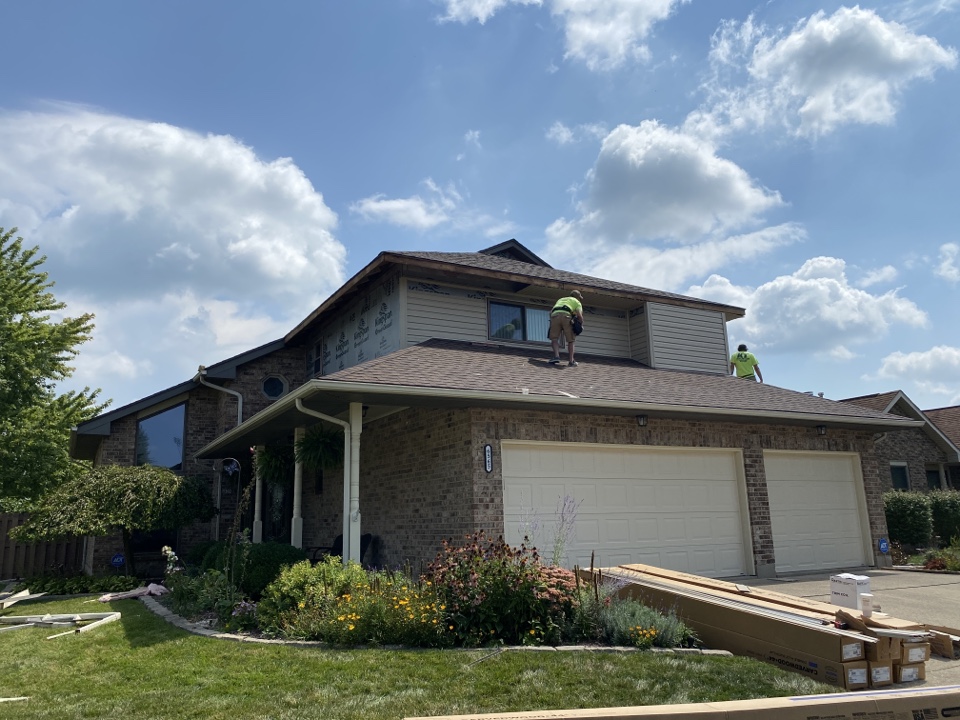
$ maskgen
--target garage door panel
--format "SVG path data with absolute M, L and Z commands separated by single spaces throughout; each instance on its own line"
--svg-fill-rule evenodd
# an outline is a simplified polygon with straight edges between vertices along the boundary
M 860 457 L 849 453 L 779 453 L 768 450 L 764 455 L 777 572 L 812 571 L 865 565 L 864 532 L 859 505 L 857 484 L 860 480 L 856 467 Z
M 578 504 L 572 539 L 567 543 L 564 564 L 585 566 L 594 550 L 598 566 L 638 562 L 719 577 L 745 573 L 744 535 L 740 507 L 740 455 L 735 451 L 707 451 L 638 447 L 586 446 L 574 447 L 532 443 L 503 443 L 505 501 L 518 495 L 510 490 L 515 485 L 532 484 L 532 490 L 519 496 L 531 495 L 540 504 L 534 506 L 541 518 L 555 513 L 558 497 L 570 497 Z M 508 539 L 515 523 L 513 509 L 504 504 Z M 553 534 L 537 538 L 541 545 L 552 544 Z M 512 461 L 515 453 L 532 460 L 528 463 Z M 537 486 L 548 487 L 550 492 L 537 492 Z M 557 458 L 563 457 L 562 470 L 558 471 Z M 541 523 L 542 528 L 557 526 Z

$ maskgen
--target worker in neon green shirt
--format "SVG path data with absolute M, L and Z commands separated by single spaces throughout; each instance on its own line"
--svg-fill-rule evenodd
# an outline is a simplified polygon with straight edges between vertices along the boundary
M 739 344 L 737 352 L 731 355 L 730 362 L 730 373 L 736 373 L 738 378 L 763 382 L 762 376 L 757 358 L 753 354 L 749 352 L 746 344 Z
M 568 297 L 560 298 L 555 304 L 552 310 L 548 335 L 552 345 L 553 357 L 549 362 L 554 365 L 559 364 L 559 339 L 562 334 L 566 338 L 568 352 L 568 367 L 575 367 L 579 364 L 575 359 L 575 343 L 577 336 L 573 328 L 573 319 L 578 319 L 582 325 L 583 317 L 582 294 L 577 290 L 573 290 Z

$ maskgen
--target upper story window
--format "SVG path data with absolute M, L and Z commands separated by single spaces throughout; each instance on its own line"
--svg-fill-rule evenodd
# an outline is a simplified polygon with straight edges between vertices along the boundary
M 135 448 L 136 465 L 148 464 L 180 471 L 183 464 L 183 443 L 185 428 L 185 412 L 186 404 L 183 403 L 138 421 Z
M 274 399 L 278 398 L 285 394 L 287 389 L 287 382 L 281 377 L 274 374 L 263 379 L 261 387 L 263 394 L 269 398 Z
M 491 339 L 549 343 L 547 336 L 550 322 L 550 311 L 542 308 L 537 308 L 516 304 L 492 301 L 489 305 L 489 323 L 488 332 Z

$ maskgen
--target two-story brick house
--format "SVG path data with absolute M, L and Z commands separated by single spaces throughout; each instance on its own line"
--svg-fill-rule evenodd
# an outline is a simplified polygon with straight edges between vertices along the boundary
M 343 468 L 317 482 L 298 469 L 289 487 L 278 489 L 259 482 L 251 524 L 255 538 L 280 537 L 300 546 L 326 545 L 343 532 L 345 557 L 358 557 L 361 531 L 377 536 L 374 563 L 419 568 L 434 557 L 442 540 L 482 529 L 518 545 L 527 534 L 540 546 L 552 545 L 560 503 L 575 507 L 574 534 L 567 540 L 563 564 L 643 562 L 711 576 L 759 575 L 889 564 L 876 547 L 886 531 L 874 434 L 921 425 L 916 420 L 728 376 L 727 322 L 744 314 L 739 308 L 554 269 L 517 242 L 511 241 L 477 253 L 383 252 L 281 340 L 206 369 L 191 381 L 100 417 L 76 429 L 76 455 L 102 462 L 135 462 L 138 436 L 156 413 L 183 406 L 183 471 L 208 468 L 222 512 L 219 522 L 190 532 L 221 537 L 249 463 L 249 447 L 287 442 L 317 422 L 343 431 L 346 451 Z M 574 288 L 584 293 L 586 329 L 576 344 L 580 367 L 552 366 L 546 331 L 553 302 Z M 236 392 L 244 398 L 239 427 Z M 238 460 L 240 477 L 225 472 Z

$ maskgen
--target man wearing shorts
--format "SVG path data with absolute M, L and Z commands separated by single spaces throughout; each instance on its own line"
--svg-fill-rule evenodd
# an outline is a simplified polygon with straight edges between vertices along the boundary
M 568 351 L 568 365 L 575 368 L 578 364 L 575 360 L 575 347 L 576 335 L 573 330 L 573 319 L 578 318 L 583 323 L 582 294 L 577 290 L 573 290 L 568 297 L 564 297 L 558 300 L 552 310 L 548 336 L 552 344 L 553 356 L 549 363 L 556 365 L 560 363 L 559 350 L 559 339 L 562 333 L 566 340 Z

